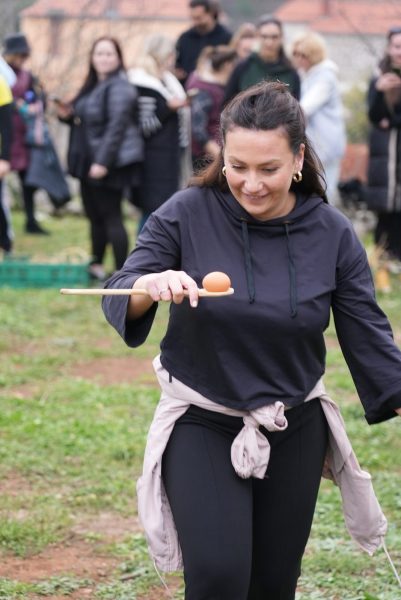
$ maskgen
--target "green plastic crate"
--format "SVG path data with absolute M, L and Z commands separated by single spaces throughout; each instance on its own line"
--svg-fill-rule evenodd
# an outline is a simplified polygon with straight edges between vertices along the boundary
M 9 259 L 11 258 L 0 261 L 0 287 L 25 288 L 50 288 L 73 287 L 86 287 L 89 283 L 88 267 L 89 263 L 39 263 L 31 262 L 29 258 L 25 257 Z

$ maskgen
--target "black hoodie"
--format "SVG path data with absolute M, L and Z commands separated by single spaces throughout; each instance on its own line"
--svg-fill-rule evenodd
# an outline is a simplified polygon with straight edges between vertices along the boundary
M 323 333 L 328 325 L 332 308 L 339 342 L 365 409 L 366 420 L 371 424 L 395 416 L 394 408 L 401 406 L 401 353 L 394 343 L 390 325 L 375 300 L 372 278 L 365 251 L 347 218 L 317 197 L 298 197 L 295 208 L 287 217 L 261 222 L 251 217 L 231 194 L 208 188 L 193 187 L 177 193 L 150 217 L 124 267 L 109 280 L 106 287 L 130 288 L 139 276 L 168 269 L 184 270 L 200 285 L 205 274 L 211 271 L 224 271 L 230 276 L 235 293 L 231 296 L 216 298 L 201 298 L 197 308 L 191 308 L 187 299 L 180 305 L 172 304 L 167 332 L 161 344 L 161 362 L 171 375 L 213 401 L 228 407 L 249 410 L 280 400 L 290 407 L 300 404 L 324 373 L 326 351 Z M 157 303 L 139 320 L 126 322 L 127 297 L 107 296 L 103 299 L 104 314 L 130 347 L 137 347 L 145 341 L 153 321 Z

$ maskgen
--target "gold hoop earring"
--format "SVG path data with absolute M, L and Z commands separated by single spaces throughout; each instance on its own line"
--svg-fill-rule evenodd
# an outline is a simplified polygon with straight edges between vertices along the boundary
M 226 177 L 226 166 L 223 166 L 222 171 L 223 176 Z
M 301 171 L 296 172 L 298 173 L 294 173 L 293 177 L 293 181 L 296 183 L 302 182 L 303 176 Z

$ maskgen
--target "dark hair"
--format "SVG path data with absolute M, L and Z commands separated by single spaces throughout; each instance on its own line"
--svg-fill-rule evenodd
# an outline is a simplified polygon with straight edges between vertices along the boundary
M 274 24 L 279 28 L 281 33 L 283 31 L 283 27 L 282 23 L 278 18 L 273 15 L 269 14 L 265 14 L 261 16 L 257 20 L 256 24 L 256 28 L 259 29 L 263 26 L 267 24 Z
M 205 12 L 212 14 L 217 21 L 220 11 L 220 6 L 217 0 L 191 0 L 189 3 L 189 8 L 203 7 L 205 10 Z
M 208 46 L 203 49 L 200 54 L 199 59 L 201 65 L 205 59 L 209 61 L 212 68 L 214 72 L 219 72 L 226 63 L 234 62 L 237 58 L 237 54 L 236 50 L 226 45 L 220 45 L 216 46 Z
M 382 72 L 385 73 L 391 71 L 391 59 L 386 50 L 385 56 L 384 56 L 379 63 L 379 67 Z M 401 34 L 401 26 L 394 26 L 389 29 L 387 33 L 387 42 L 390 43 L 394 35 L 396 35 Z
M 223 191 L 228 191 L 227 181 L 221 171 L 224 165 L 223 156 L 223 150 L 227 133 L 237 127 L 258 131 L 265 131 L 281 129 L 286 133 L 291 150 L 295 155 L 299 150 L 301 144 L 305 145 L 302 181 L 298 183 L 292 182 L 290 190 L 301 192 L 308 196 L 317 195 L 321 197 L 327 202 L 326 189 L 322 165 L 305 133 L 305 116 L 299 103 L 288 90 L 288 86 L 280 82 L 261 82 L 238 94 L 227 104 L 222 113 L 220 121 L 220 132 L 222 147 L 220 154 L 196 176 L 192 178 L 191 184 L 208 187 L 216 186 Z
M 119 59 L 119 65 L 116 71 L 125 70 L 123 56 L 121 47 L 119 43 L 115 38 L 107 36 L 101 36 L 94 41 L 91 48 L 89 56 L 89 67 L 87 75 L 82 86 L 74 100 L 74 101 L 91 91 L 96 86 L 98 82 L 98 78 L 92 62 L 94 52 L 97 44 L 103 41 L 108 41 L 113 44 Z
M 257 30 L 259 30 L 265 25 L 271 24 L 276 25 L 279 30 L 281 35 L 283 34 L 283 25 L 281 21 L 276 17 L 272 15 L 268 14 L 264 14 L 257 20 L 256 25 Z M 279 60 L 284 64 L 289 67 L 293 67 L 292 63 L 287 56 L 285 52 L 283 44 L 281 44 L 279 50 Z

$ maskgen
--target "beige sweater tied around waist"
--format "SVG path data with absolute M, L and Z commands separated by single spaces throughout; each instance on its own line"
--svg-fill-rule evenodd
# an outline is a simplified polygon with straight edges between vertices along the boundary
M 156 566 L 166 572 L 176 571 L 182 568 L 182 557 L 175 525 L 162 480 L 161 471 L 162 457 L 175 423 L 186 411 L 191 404 L 213 411 L 243 418 L 244 426 L 235 439 L 231 448 L 231 460 L 236 473 L 243 478 L 253 477 L 264 478 L 270 456 L 270 446 L 266 437 L 258 428 L 263 425 L 268 431 L 282 432 L 287 427 L 286 408 L 281 401 L 248 412 L 230 409 L 209 400 L 174 378 L 170 382 L 168 372 L 162 367 L 159 356 L 152 361 L 162 392 L 148 435 L 144 458 L 143 472 L 137 483 L 138 513 L 145 531 L 150 553 Z M 304 401 L 319 398 L 327 421 L 329 434 L 327 455 L 322 475 L 333 480 L 340 488 L 345 522 L 350 534 L 360 547 L 371 555 L 382 545 L 387 529 L 387 521 L 375 496 L 370 475 L 360 467 L 346 433 L 343 420 L 336 404 L 326 395 L 323 381 L 319 380 Z

